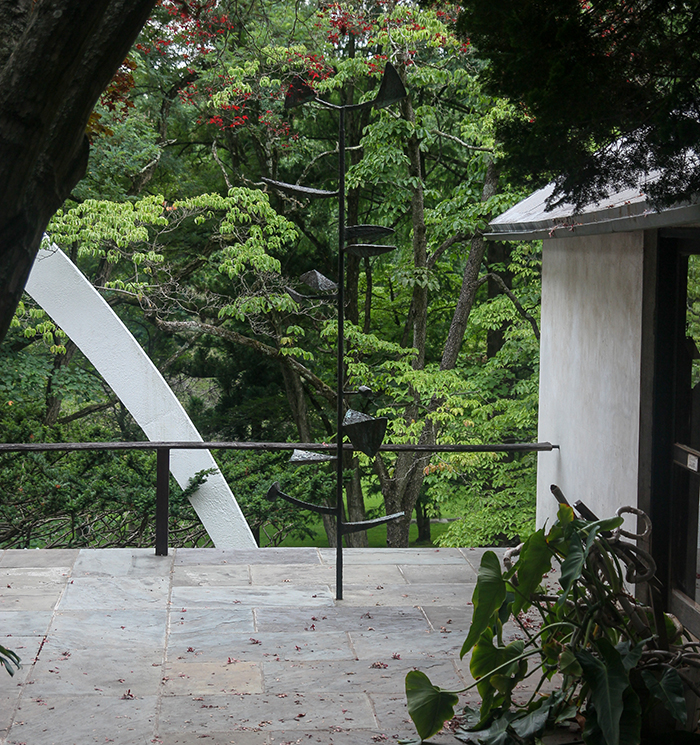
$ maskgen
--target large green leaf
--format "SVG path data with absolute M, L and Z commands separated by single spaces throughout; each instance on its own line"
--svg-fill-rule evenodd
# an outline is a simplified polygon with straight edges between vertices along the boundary
M 513 719 L 517 716 L 516 712 L 510 711 L 505 711 L 499 716 L 485 729 L 471 730 L 464 728 L 458 728 L 455 732 L 455 736 L 461 741 L 475 745 L 512 745 L 513 741 L 507 732 Z
M 585 564 L 586 553 L 577 532 L 572 533 L 568 546 L 568 553 L 561 567 L 561 572 L 560 583 L 562 587 L 562 592 L 557 602 L 559 606 L 563 606 L 574 583 L 580 578 L 582 570 Z
M 504 647 L 494 646 L 490 637 L 484 634 L 475 647 L 470 662 L 470 672 L 476 680 L 494 674 L 494 670 L 501 675 L 512 675 L 517 673 L 518 667 L 517 662 L 519 662 L 524 652 L 524 641 L 516 640 Z M 512 666 L 506 663 L 513 663 Z
M 470 661 L 470 672 L 477 681 L 477 689 L 482 699 L 481 712 L 482 724 L 488 721 L 492 711 L 502 706 L 508 706 L 513 689 L 527 675 L 527 661 L 523 659 L 524 645 L 523 640 L 516 640 L 505 647 L 494 646 L 488 633 L 484 633 L 475 646 Z
M 627 671 L 629 671 L 635 667 L 641 658 L 646 641 L 642 641 L 638 643 L 630 649 L 630 644 L 628 640 L 618 643 L 615 647 L 620 654 L 624 666 Z
M 424 740 L 429 738 L 440 730 L 445 722 L 454 716 L 454 708 L 458 702 L 458 696 L 453 692 L 441 689 L 433 685 L 425 674 L 419 671 L 413 670 L 407 674 L 405 684 L 408 712 L 420 737 Z
M 551 569 L 552 554 L 547 544 L 543 528 L 531 535 L 525 542 L 516 565 L 518 582 L 515 599 L 512 608 L 512 612 L 515 617 L 523 610 L 530 606 L 530 598 L 542 581 L 544 574 Z
M 661 701 L 674 718 L 685 726 L 687 719 L 687 707 L 684 695 L 684 685 L 677 671 L 673 668 L 666 668 L 659 680 L 650 670 L 642 670 L 641 674 L 645 685 L 650 693 Z
M 557 699 L 550 697 L 542 699 L 530 711 L 524 712 L 505 711 L 499 713 L 494 719 L 490 726 L 484 729 L 476 729 L 475 727 L 463 726 L 456 729 L 455 735 L 460 741 L 482 745 L 512 745 L 516 742 L 532 742 L 532 738 L 539 736 L 544 730 L 551 713 L 552 707 L 558 703 Z M 510 737 L 512 731 L 516 737 Z
M 483 554 L 478 574 L 477 583 L 472 598 L 474 613 L 471 626 L 460 653 L 460 658 L 467 654 L 488 627 L 495 612 L 501 607 L 506 595 L 506 583 L 502 576 L 500 563 L 494 551 L 488 551 Z
M 628 672 L 625 668 L 619 651 L 604 637 L 593 642 L 601 658 L 596 657 L 588 651 L 580 651 L 575 654 L 583 671 L 584 677 L 591 690 L 591 702 L 595 710 L 598 724 L 607 745 L 620 745 L 620 721 L 623 711 L 623 697 L 629 685 Z
M 13 651 L 8 649 L 1 645 L 0 646 L 0 665 L 4 666 L 8 673 L 12 676 L 15 672 L 13 666 L 19 669 L 20 665 L 20 657 Z
M 620 741 L 621 745 L 639 745 L 641 738 L 641 726 L 642 714 L 641 703 L 637 694 L 630 686 L 625 692 L 623 699 L 623 711 L 620 720 Z

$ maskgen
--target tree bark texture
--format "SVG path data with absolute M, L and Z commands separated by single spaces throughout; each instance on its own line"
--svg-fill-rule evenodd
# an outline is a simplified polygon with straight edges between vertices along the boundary
M 15 2 L 0 0 L 0 28 L 4 29 L 0 47 L 0 339 L 4 338 L 22 293 L 48 221 L 85 173 L 89 148 L 85 130 L 92 109 L 125 57 L 152 9 L 155 0 L 51 0 L 22 0 Z
M 473 306 L 479 285 L 479 274 L 486 248 L 482 233 L 477 230 L 471 240 L 471 247 L 464 273 L 460 294 L 443 351 L 440 370 L 449 370 L 454 369 L 463 340 L 471 310 Z M 488 166 L 482 193 L 482 201 L 486 201 L 491 196 L 496 194 L 498 186 L 498 171 L 491 161 Z

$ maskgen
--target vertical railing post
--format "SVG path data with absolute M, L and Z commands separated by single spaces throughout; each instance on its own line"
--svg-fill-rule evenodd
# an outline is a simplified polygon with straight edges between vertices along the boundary
M 156 502 L 156 526 L 155 553 L 159 556 L 168 556 L 168 548 L 169 510 L 169 448 L 157 448 L 157 479 Z

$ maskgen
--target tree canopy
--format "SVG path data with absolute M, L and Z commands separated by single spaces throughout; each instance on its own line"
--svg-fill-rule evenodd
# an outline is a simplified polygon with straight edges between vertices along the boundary
M 495 124 L 511 114 L 507 103 L 484 93 L 477 79 L 479 63 L 470 46 L 455 36 L 453 10 L 423 9 L 413 2 L 338 2 L 323 6 L 162 0 L 87 122 L 92 148 L 85 175 L 47 227 L 50 237 L 75 261 L 124 320 L 179 395 L 206 440 L 331 441 L 335 434 L 336 308 L 311 292 L 300 277 L 315 269 L 336 280 L 338 201 L 291 198 L 267 187 L 263 177 L 334 191 L 338 176 L 338 121 L 334 113 L 312 104 L 287 112 L 284 94 L 292 78 L 302 74 L 322 97 L 336 104 L 372 100 L 388 58 L 395 64 L 411 95 L 393 110 L 349 112 L 347 120 L 347 223 L 374 223 L 395 228 L 396 251 L 376 257 L 346 257 L 345 360 L 349 388 L 368 385 L 375 393 L 366 400 L 348 396 L 344 405 L 389 418 L 389 439 L 396 443 L 474 443 L 525 441 L 535 438 L 539 277 L 538 247 L 486 245 L 481 234 L 489 218 L 519 199 L 494 164 Z M 530 531 L 534 512 L 534 455 L 433 456 L 409 453 L 349 457 L 343 465 L 348 518 L 362 519 L 367 511 L 406 512 L 405 520 L 387 529 L 390 545 L 406 545 L 414 508 L 426 539 L 429 518 L 448 505 L 470 515 L 453 533 L 455 542 L 514 540 Z M 0 415 L 8 418 L 8 438 L 22 409 L 29 414 L 23 438 L 92 439 L 139 439 L 139 432 L 71 343 L 29 302 L 22 304 L 0 359 L 8 373 Z M 119 493 L 125 507 L 94 502 L 85 464 L 77 474 L 65 461 L 33 460 L 31 474 L 17 473 L 41 497 L 31 502 L 8 493 L 4 518 L 11 545 L 37 545 L 52 523 L 63 526 L 53 534 L 72 545 L 96 538 L 97 527 L 113 536 L 104 541 L 148 540 L 136 494 L 149 475 L 145 465 L 134 460 L 142 475 Z M 217 455 L 252 526 L 276 541 L 305 521 L 260 506 L 270 480 L 308 501 L 334 502 L 333 465 L 304 473 L 276 457 Z M 201 538 L 183 512 L 182 535 L 195 542 Z
M 565 201 L 580 206 L 603 196 L 611 187 L 638 186 L 656 202 L 667 203 L 686 199 L 700 192 L 700 51 L 697 42 L 700 25 L 700 8 L 697 3 L 668 0 L 464 0 L 459 25 L 475 46 L 479 57 L 488 61 L 481 76 L 489 93 L 506 97 L 516 105 L 517 114 L 499 125 L 497 135 L 501 142 L 510 174 L 535 185 L 551 178 L 557 183 L 553 201 Z

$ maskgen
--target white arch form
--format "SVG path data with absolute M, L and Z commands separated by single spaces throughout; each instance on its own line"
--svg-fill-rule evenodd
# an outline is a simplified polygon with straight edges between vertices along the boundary
M 54 244 L 51 248 L 40 250 L 25 288 L 27 292 L 67 334 L 94 366 L 126 407 L 151 441 L 202 441 L 201 436 L 178 400 L 155 366 L 123 323 L 67 255 Z M 170 454 L 170 470 L 179 485 L 184 489 L 197 472 L 211 468 L 216 469 L 192 496 L 190 501 L 208 533 L 217 548 L 254 548 L 258 545 L 228 485 L 209 450 L 172 450 Z

